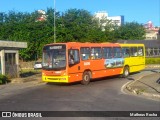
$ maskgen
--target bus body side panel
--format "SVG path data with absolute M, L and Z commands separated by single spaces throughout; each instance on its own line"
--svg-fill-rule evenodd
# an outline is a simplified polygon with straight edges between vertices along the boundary
M 102 60 L 92 60 L 82 61 L 78 64 L 68 68 L 69 83 L 70 82 L 80 81 L 84 78 L 81 77 L 83 77 L 83 73 L 86 71 L 90 71 L 91 73 L 91 78 L 95 79 L 96 78 L 101 78 L 103 77 L 116 75 L 120 74 L 120 73 L 122 70 L 122 68 L 107 68 L 106 69 L 104 60 L 100 59 Z
M 123 68 L 115 68 L 113 69 L 108 69 L 104 70 L 106 69 L 99 71 L 94 71 L 92 72 L 93 76 L 92 78 L 100 78 L 104 77 L 117 75 L 121 73 L 122 69 Z
M 142 56 L 138 56 L 138 61 L 139 65 L 136 70 L 139 71 L 143 70 L 144 68 L 145 70 L 145 48 L 144 46 L 140 46 L 143 47 L 144 52 L 143 53 L 144 55 Z
M 94 60 L 90 60 L 90 68 L 92 72 L 92 78 L 97 78 L 105 76 L 104 71 L 103 73 L 104 69 L 104 61 L 102 59 L 98 60 L 100 59 L 96 59 Z M 85 62 L 84 63 L 85 65 Z
M 144 55 L 142 56 L 130 57 L 130 72 L 136 72 L 144 69 L 145 67 L 145 53 L 144 51 L 143 53 Z M 136 46 L 139 47 L 143 47 L 143 50 L 145 51 L 144 46 L 140 45 Z
M 102 60 L 96 60 L 92 62 L 91 61 L 92 74 L 92 78 L 98 78 L 110 76 L 117 75 L 121 73 L 122 69 L 122 67 L 116 68 L 107 68 L 105 64 L 105 60 L 104 59 Z
M 135 44 L 137 45 L 133 44 L 121 44 L 122 48 L 125 47 L 130 47 L 128 48 L 135 47 L 143 47 L 143 56 L 137 56 L 139 55 L 135 56 L 131 56 L 126 58 L 124 58 L 124 66 L 129 66 L 129 69 L 130 73 L 139 71 L 144 69 L 145 67 L 145 48 L 143 44 Z M 121 72 L 122 75 L 123 71 L 123 69 Z
M 103 59 L 96 59 L 82 60 L 80 57 L 80 63 L 76 64 L 77 65 L 69 66 L 68 69 L 68 76 L 69 82 L 81 81 L 83 78 L 83 74 L 86 70 L 87 71 L 91 72 L 91 78 L 99 78 L 103 77 L 116 75 L 120 74 L 123 68 L 123 66 L 119 67 L 107 67 L 106 64 L 106 60 L 107 62 L 110 61 L 108 62 L 112 61 L 116 61 L 120 59 L 114 58 L 110 60 L 105 59 L 101 58 Z M 108 47 L 106 46 L 110 47 L 114 46 L 116 47 L 120 47 L 120 45 L 118 44 L 112 44 L 102 45 L 98 44 L 94 45 L 88 44 L 84 45 L 83 43 L 83 45 L 76 43 L 78 44 L 70 44 L 68 45 L 68 49 L 79 49 L 79 55 L 80 53 L 80 48 L 83 47 Z M 115 63 L 116 65 L 116 62 L 112 62 Z M 118 63 L 117 64 L 118 66 Z
M 79 69 L 81 65 L 80 66 L 80 62 L 79 64 L 72 66 L 68 67 L 68 72 L 69 82 L 74 82 L 82 80 L 82 74 L 83 74 L 80 69 Z
M 103 59 L 105 58 L 99 59 L 93 59 L 95 60 L 90 59 L 86 60 L 82 60 L 81 57 L 80 48 L 83 47 L 91 47 L 89 48 L 96 47 L 132 47 L 139 46 L 144 48 L 144 45 L 140 44 L 109 44 L 111 43 L 104 44 L 100 44 L 86 43 L 88 44 L 82 43 L 66 43 L 66 61 L 67 61 L 65 70 L 53 71 L 55 70 L 42 70 L 42 80 L 46 82 L 51 82 L 68 83 L 72 82 L 81 81 L 83 78 L 83 74 L 85 71 L 89 71 L 91 74 L 91 78 L 99 78 L 103 77 L 116 75 L 121 74 L 123 73 L 123 69 L 125 65 L 129 66 L 131 72 L 139 71 L 145 68 L 145 52 L 143 56 L 132 57 L 122 58 L 118 58 L 114 57 L 109 59 Z M 72 65 L 70 64 L 69 66 L 69 62 L 68 51 L 73 49 L 74 51 L 74 49 L 79 50 L 80 61 L 77 63 Z
M 142 70 L 145 68 L 144 62 L 143 61 L 143 57 L 141 60 L 141 57 L 130 57 L 130 72 L 134 72 Z

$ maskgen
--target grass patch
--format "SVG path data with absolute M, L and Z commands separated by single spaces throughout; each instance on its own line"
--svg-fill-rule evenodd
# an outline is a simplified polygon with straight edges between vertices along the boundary
M 146 64 L 160 64 L 160 58 L 146 58 Z
M 141 90 L 137 90 L 136 92 L 137 94 L 141 94 L 146 91 L 143 89 L 139 89 Z

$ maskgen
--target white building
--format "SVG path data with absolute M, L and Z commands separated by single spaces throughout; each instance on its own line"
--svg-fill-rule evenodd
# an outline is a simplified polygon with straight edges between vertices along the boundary
M 45 11 L 43 10 L 39 10 L 37 11 L 39 15 L 37 19 L 36 18 L 36 22 L 41 21 L 46 21 L 47 20 L 47 16 Z
M 99 20 L 99 21 L 103 19 L 107 19 L 112 21 L 112 23 L 117 25 L 120 26 L 123 24 L 124 24 L 124 16 L 108 16 L 108 13 L 105 11 L 100 11 L 95 13 L 95 18 L 98 18 Z
M 146 28 L 146 32 L 145 39 L 148 40 L 154 40 L 158 39 L 158 34 L 159 28 L 158 27 L 154 27 L 153 23 L 151 22 L 153 21 L 148 21 L 145 25 L 144 23 L 145 30 Z
M 108 17 L 109 20 L 112 20 L 113 23 L 119 26 L 122 26 L 120 25 L 124 24 L 124 16 L 115 16 L 111 17 Z

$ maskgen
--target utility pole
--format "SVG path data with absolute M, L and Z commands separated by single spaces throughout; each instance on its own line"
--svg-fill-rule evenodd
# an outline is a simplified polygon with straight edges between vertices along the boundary
M 55 19 L 56 15 L 56 0 L 54 0 L 54 43 L 56 43 L 56 17 Z

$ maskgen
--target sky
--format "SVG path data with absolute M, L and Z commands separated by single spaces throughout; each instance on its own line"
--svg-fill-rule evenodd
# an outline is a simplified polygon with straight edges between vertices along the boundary
M 64 12 L 69 9 L 74 8 L 79 9 L 83 9 L 88 11 L 92 14 L 99 11 L 104 11 L 108 12 L 109 16 L 116 16 L 123 15 L 125 20 L 125 22 L 133 22 L 133 21 L 143 24 L 147 23 L 148 21 L 152 21 L 155 27 L 156 26 L 160 26 L 160 0 L 4 0 L 0 0 L 0 12 L 5 12 L 7 13 L 9 11 L 14 10 L 18 12 L 33 12 L 36 10 L 41 10 L 39 9 L 45 10 L 48 8 L 54 8 L 54 1 L 55 1 L 56 11 L 63 12 Z

